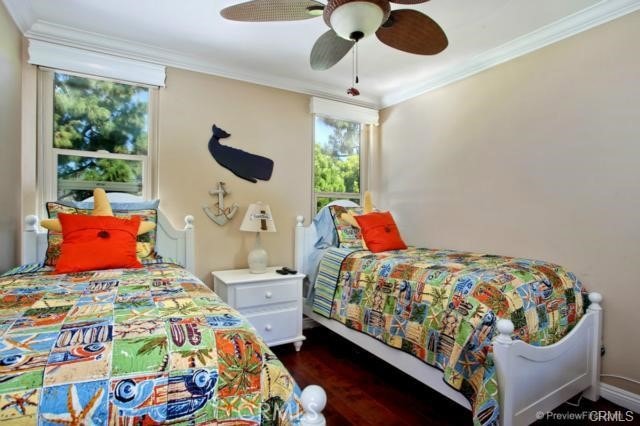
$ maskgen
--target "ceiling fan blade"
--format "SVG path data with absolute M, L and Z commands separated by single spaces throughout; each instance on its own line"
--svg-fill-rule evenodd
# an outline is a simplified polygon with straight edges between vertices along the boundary
M 430 0 L 389 0 L 390 2 L 398 4 L 418 4 L 426 2 Z
M 227 7 L 220 12 L 221 16 L 229 20 L 251 22 L 288 21 L 302 20 L 321 16 L 324 9 L 324 4 L 313 0 L 254 0 Z
M 312 69 L 317 70 L 327 70 L 340 61 L 351 49 L 355 43 L 354 41 L 344 39 L 337 35 L 332 28 L 321 36 L 318 39 L 314 45 L 310 57 L 310 61 Z
M 443 30 L 436 22 L 426 15 L 415 10 L 409 9 L 401 9 L 392 11 L 388 20 L 375 32 L 378 39 L 389 46 L 406 52 L 423 55 L 432 55 L 442 52 L 448 45 L 448 40 Z

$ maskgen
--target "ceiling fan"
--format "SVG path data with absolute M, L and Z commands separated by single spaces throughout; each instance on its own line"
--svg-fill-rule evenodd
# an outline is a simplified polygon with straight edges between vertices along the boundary
M 314 0 L 252 0 L 225 8 L 221 12 L 221 16 L 230 20 L 252 22 L 285 21 L 304 20 L 322 15 L 325 23 L 331 28 L 317 39 L 313 47 L 310 56 L 310 65 L 315 70 L 327 70 L 337 63 L 355 46 L 354 55 L 354 86 L 357 81 L 357 42 L 375 33 L 376 37 L 385 44 L 393 48 L 406 52 L 423 55 L 432 55 L 442 52 L 448 45 L 448 40 L 442 28 L 428 16 L 416 10 L 410 9 L 391 10 L 390 2 L 400 4 L 419 4 L 429 0 L 328 0 L 326 5 Z

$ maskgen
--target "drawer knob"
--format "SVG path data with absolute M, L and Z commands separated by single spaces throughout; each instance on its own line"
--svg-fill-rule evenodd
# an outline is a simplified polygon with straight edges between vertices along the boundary
M 266 332 L 267 331 L 271 331 L 272 330 L 272 326 L 269 324 L 268 323 L 265 327 Z
M 265 294 L 265 298 L 267 299 L 271 299 L 273 295 L 271 291 L 267 291 Z

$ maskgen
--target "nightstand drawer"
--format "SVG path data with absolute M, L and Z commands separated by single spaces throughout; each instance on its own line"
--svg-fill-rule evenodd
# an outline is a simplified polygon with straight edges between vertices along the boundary
M 238 309 L 264 305 L 298 300 L 301 289 L 299 280 L 290 280 L 281 282 L 272 282 L 261 284 L 243 286 L 235 288 L 235 307 Z
M 223 300 L 236 309 L 248 319 L 268 345 L 276 345 L 288 343 L 293 343 L 296 351 L 300 350 L 302 343 L 305 338 L 302 332 L 302 292 L 303 274 L 294 274 L 282 275 L 275 272 L 279 267 L 269 267 L 265 273 L 255 275 L 246 269 L 240 269 L 212 272 L 213 289 Z
M 269 312 L 246 316 L 250 323 L 255 327 L 257 332 L 261 335 L 267 344 L 289 338 L 298 336 L 298 325 L 299 321 L 298 314 L 298 310 L 294 308 L 286 310 L 274 312 Z

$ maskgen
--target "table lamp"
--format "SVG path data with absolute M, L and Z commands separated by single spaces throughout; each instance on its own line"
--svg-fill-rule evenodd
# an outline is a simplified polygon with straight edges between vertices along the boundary
M 269 206 L 260 202 L 249 205 L 239 230 L 249 232 L 256 232 L 256 241 L 255 248 L 249 252 L 248 259 L 249 271 L 252 273 L 263 273 L 267 271 L 268 257 L 266 250 L 262 248 L 260 234 L 263 232 L 275 232 L 276 230 Z

